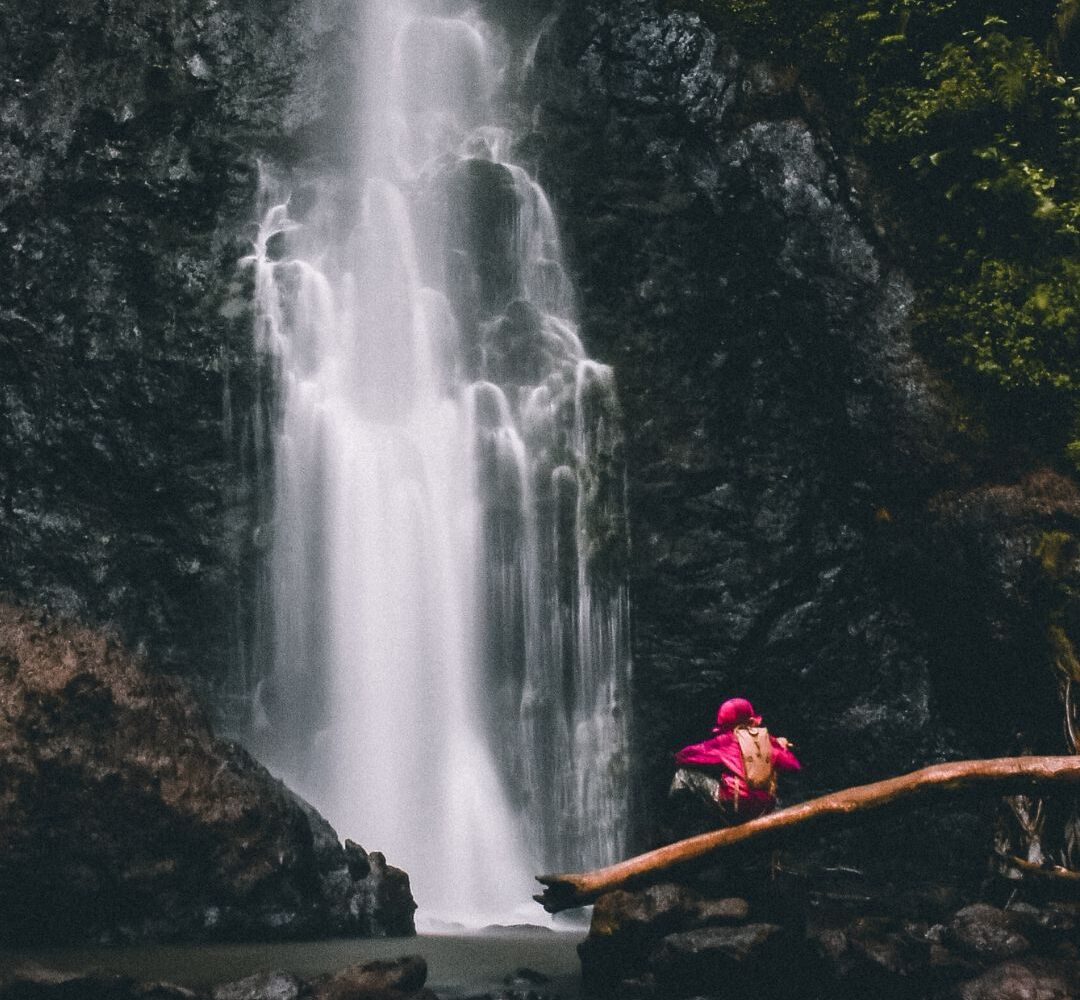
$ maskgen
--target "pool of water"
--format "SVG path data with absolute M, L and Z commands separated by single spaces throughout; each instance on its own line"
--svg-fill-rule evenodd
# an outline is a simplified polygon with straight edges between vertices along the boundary
M 530 969 L 550 979 L 541 989 L 560 995 L 565 1000 L 579 1000 L 580 978 L 576 946 L 584 936 L 584 929 L 564 930 L 525 927 L 492 929 L 470 933 L 424 934 L 407 938 L 339 940 L 261 944 L 187 945 L 22 949 L 17 952 L 0 951 L 0 974 L 30 963 L 63 971 L 97 971 L 125 975 L 141 980 L 170 982 L 193 987 L 232 981 L 263 971 L 285 970 L 305 979 L 374 959 L 391 959 L 407 955 L 422 955 L 429 965 L 428 986 L 442 997 L 454 998 L 501 988 L 520 969 Z

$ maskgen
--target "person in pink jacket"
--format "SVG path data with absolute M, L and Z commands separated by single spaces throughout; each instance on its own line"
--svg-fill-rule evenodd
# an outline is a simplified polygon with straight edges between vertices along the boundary
M 743 822 L 771 811 L 777 804 L 776 788 L 778 772 L 794 772 L 801 769 L 787 739 L 771 736 L 749 701 L 743 698 L 731 698 L 719 707 L 712 738 L 683 748 L 674 755 L 677 769 L 669 794 L 676 796 L 689 795 L 708 804 L 715 820 L 731 824 Z

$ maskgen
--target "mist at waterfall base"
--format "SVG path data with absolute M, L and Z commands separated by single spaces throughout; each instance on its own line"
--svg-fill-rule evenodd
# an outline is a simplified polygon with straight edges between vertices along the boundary
M 269 375 L 251 427 L 264 441 L 267 533 L 259 628 L 238 662 L 235 684 L 251 705 L 245 738 L 255 753 L 346 836 L 409 872 L 421 921 L 454 921 L 470 926 L 537 918 L 535 873 L 608 864 L 622 853 L 626 824 L 627 703 L 629 679 L 622 444 L 612 371 L 587 357 L 577 332 L 573 289 L 566 276 L 553 209 L 527 170 L 512 161 L 513 111 L 504 96 L 529 57 L 529 45 L 517 52 L 475 14 L 450 5 L 386 2 L 358 5 L 361 74 L 355 104 L 353 161 L 346 171 L 299 177 L 263 172 L 260 229 L 248 265 L 254 269 L 258 343 Z

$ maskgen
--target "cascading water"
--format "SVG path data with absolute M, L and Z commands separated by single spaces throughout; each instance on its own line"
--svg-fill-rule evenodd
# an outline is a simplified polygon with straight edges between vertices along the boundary
M 564 273 L 556 223 L 543 192 L 523 168 L 507 160 L 513 134 L 500 123 L 500 89 L 511 52 L 477 16 L 434 6 L 384 0 L 359 6 L 365 43 L 354 163 L 345 177 L 319 177 L 302 198 L 266 176 L 263 218 L 253 256 L 260 347 L 274 372 L 271 385 L 272 519 L 264 601 L 270 664 L 244 679 L 254 695 L 248 739 L 254 750 L 347 836 L 386 852 L 410 873 L 421 913 L 473 924 L 518 916 L 543 868 L 604 864 L 620 854 L 625 827 L 626 702 L 628 683 L 621 443 L 611 371 L 587 358 L 576 332 L 572 289 Z

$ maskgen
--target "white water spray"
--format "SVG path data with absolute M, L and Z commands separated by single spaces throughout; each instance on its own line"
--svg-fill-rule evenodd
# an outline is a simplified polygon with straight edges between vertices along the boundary
M 264 178 L 262 223 L 253 254 L 259 347 L 273 362 L 273 519 L 265 602 L 273 663 L 246 681 L 254 696 L 249 740 L 255 751 L 346 835 L 408 870 L 422 914 L 472 925 L 536 915 L 528 900 L 541 869 L 608 863 L 621 852 L 626 820 L 626 597 L 621 564 L 625 535 L 618 415 L 610 369 L 587 358 L 578 336 L 554 215 L 542 191 L 525 170 L 507 159 L 513 136 L 500 122 L 499 91 L 509 51 L 475 15 L 446 16 L 415 4 L 384 0 L 360 5 L 364 39 L 355 164 L 347 179 L 323 178 L 301 211 L 283 184 Z

